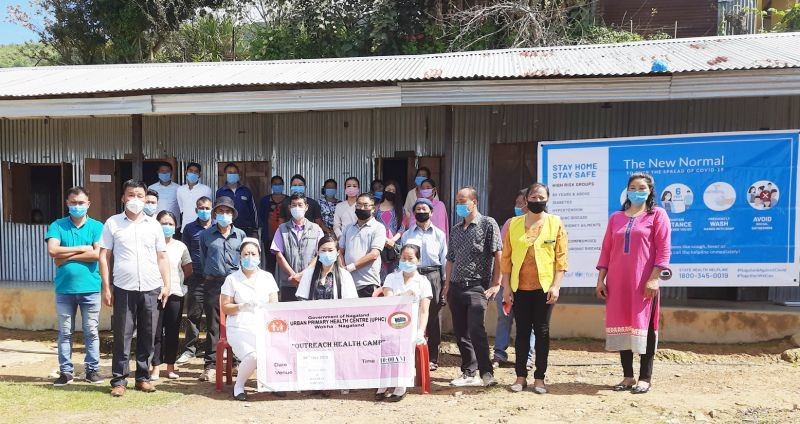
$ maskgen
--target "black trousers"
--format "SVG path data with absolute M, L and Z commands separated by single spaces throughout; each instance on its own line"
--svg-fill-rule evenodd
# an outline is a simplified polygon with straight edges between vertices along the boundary
M 126 290 L 113 286 L 113 297 L 112 326 L 113 334 L 112 373 L 111 386 L 127 386 L 127 379 L 130 373 L 129 364 L 131 346 L 134 330 L 136 334 L 136 362 L 135 381 L 149 381 L 150 377 L 149 369 L 153 348 L 156 324 L 158 317 L 158 298 L 161 288 L 143 292 Z
M 430 302 L 428 320 L 426 328 L 426 333 L 428 340 L 429 360 L 434 363 L 438 363 L 439 353 L 439 349 L 441 342 L 441 328 L 440 324 L 441 296 L 442 287 L 440 270 L 422 273 L 430 281 L 433 297 Z
M 372 297 L 373 294 L 377 286 L 373 285 L 368 285 L 366 286 L 357 287 L 357 293 L 359 298 L 367 298 Z
M 481 373 L 492 373 L 493 369 L 490 358 L 488 337 L 485 328 L 484 323 L 487 300 L 481 285 L 465 288 L 452 281 L 448 294 L 448 303 L 451 311 L 455 336 L 462 360 L 461 371 L 471 376 L 477 371 Z
M 174 364 L 178 355 L 180 325 L 184 298 L 176 295 L 170 295 L 165 306 L 162 306 L 159 301 L 158 306 L 159 311 L 154 341 L 154 351 L 152 361 L 152 366 L 157 366 L 163 364 Z
M 656 340 L 654 327 L 655 307 L 658 299 L 654 299 L 652 308 L 647 337 L 646 353 L 640 356 L 640 365 L 639 380 L 650 382 L 652 375 L 655 350 Z M 623 369 L 624 377 L 629 378 L 634 378 L 633 359 L 633 353 L 630 349 L 625 351 L 620 351 L 620 358 Z
M 527 354 L 530 350 L 530 336 L 532 329 L 535 335 L 535 362 L 534 379 L 544 379 L 548 364 L 549 346 L 550 342 L 549 335 L 549 324 L 552 312 L 552 305 L 546 303 L 548 295 L 541 289 L 532 291 L 518 290 L 514 293 L 513 311 L 516 322 L 515 348 L 517 353 L 515 360 L 515 369 L 517 377 L 528 377 L 528 371 L 526 366 Z
M 204 310 L 206 317 L 206 333 L 204 359 L 204 369 L 216 368 L 216 347 L 219 337 L 220 311 L 219 304 L 221 287 L 224 282 L 224 278 L 217 278 L 213 279 L 206 279 L 204 283 Z
M 197 355 L 197 350 L 200 343 L 199 334 L 199 329 L 203 318 L 204 310 L 204 293 L 205 289 L 204 282 L 204 278 L 200 275 L 193 274 L 187 282 L 187 291 L 184 302 L 186 306 L 187 324 L 183 350 L 184 352 L 189 354 L 193 357 Z

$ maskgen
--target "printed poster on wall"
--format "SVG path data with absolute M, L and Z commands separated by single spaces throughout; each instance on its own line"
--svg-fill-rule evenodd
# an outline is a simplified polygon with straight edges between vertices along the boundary
M 798 131 L 722 133 L 549 142 L 539 142 L 538 168 L 539 180 L 550 186 L 549 211 L 562 217 L 569 239 L 569 272 L 565 275 L 564 286 L 590 287 L 595 285 L 598 273 L 595 268 L 609 215 L 620 209 L 625 197 L 627 179 L 633 173 L 646 172 L 654 176 L 657 194 L 656 203 L 667 211 L 672 224 L 671 279 L 661 283 L 666 286 L 798 286 L 799 261 L 796 251 L 797 240 Z

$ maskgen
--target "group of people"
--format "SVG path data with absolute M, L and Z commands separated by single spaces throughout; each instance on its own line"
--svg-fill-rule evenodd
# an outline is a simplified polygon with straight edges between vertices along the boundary
M 127 388 L 131 342 L 136 333 L 135 390 L 154 392 L 152 381 L 160 378 L 160 366 L 166 365 L 165 378 L 179 378 L 177 367 L 199 354 L 199 328 L 204 314 L 206 333 L 201 380 L 213 379 L 221 307 L 239 369 L 232 396 L 245 401 L 245 383 L 256 370 L 255 326 L 254 311 L 267 303 L 400 295 L 412 296 L 420 308 L 415 343 L 428 345 L 431 372 L 439 368 L 440 308 L 449 306 L 461 361 L 461 375 L 450 383 L 455 386 L 495 386 L 494 368 L 506 361 L 512 319 L 516 321 L 516 381 L 509 387 L 513 391 L 525 391 L 529 367 L 534 369 L 533 392 L 547 393 L 545 378 L 549 353 L 549 321 L 567 266 L 568 239 L 560 218 L 547 212 L 549 188 L 537 182 L 521 190 L 515 201 L 515 215 L 500 228 L 495 220 L 478 212 L 479 193 L 471 186 L 460 188 L 454 198 L 457 217 L 452 227 L 429 170 L 418 169 L 414 187 L 404 199 L 395 181 L 374 181 L 369 192 L 362 191 L 357 177 L 345 180 L 344 200 L 337 200 L 337 181 L 325 180 L 318 201 L 307 195 L 304 176 L 291 177 L 288 192 L 280 175 L 272 177 L 270 193 L 256 204 L 251 190 L 241 184 L 238 166 L 229 163 L 225 168 L 225 183 L 211 200 L 211 189 L 200 182 L 202 167 L 195 162 L 186 166 L 186 185 L 174 184 L 171 165 L 165 164 L 158 169 L 159 182 L 149 187 L 140 181 L 129 180 L 122 185 L 122 212 L 101 223 L 89 217 L 90 195 L 80 186 L 66 191 L 67 216 L 52 223 L 46 235 L 47 248 L 56 265 L 55 285 L 59 330 L 59 386 L 73 382 L 75 373 L 71 358 L 71 337 L 76 310 L 80 307 L 86 341 L 85 379 L 93 384 L 103 382 L 98 369 L 99 345 L 97 329 L 100 303 L 113 308 L 112 396 L 123 396 Z M 649 174 L 633 174 L 628 183 L 628 197 L 621 211 L 611 215 L 598 262 L 597 296 L 607 301 L 607 349 L 620 352 L 624 377 L 614 390 L 649 391 L 658 326 L 658 278 L 669 266 L 669 217 L 655 205 L 655 187 Z M 493 359 L 484 322 L 488 301 L 498 301 L 498 327 Z M 379 388 L 375 400 L 398 401 L 405 397 L 406 387 Z M 642 355 L 639 381 L 633 380 L 633 353 Z M 181 352 L 179 331 L 184 310 L 189 320 Z

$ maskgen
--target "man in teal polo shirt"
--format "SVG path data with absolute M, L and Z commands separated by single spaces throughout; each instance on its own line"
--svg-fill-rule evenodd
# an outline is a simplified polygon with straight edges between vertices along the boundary
M 101 300 L 101 282 L 98 265 L 99 253 L 99 242 L 103 227 L 102 223 L 86 216 L 90 203 L 86 190 L 82 187 L 72 187 L 66 193 L 66 204 L 70 215 L 55 221 L 49 226 L 45 239 L 48 253 L 55 261 L 56 271 L 54 280 L 56 299 L 56 310 L 59 322 L 58 353 L 60 375 L 53 386 L 62 386 L 72 383 L 74 376 L 74 370 L 71 358 L 73 328 L 77 308 L 80 307 L 86 349 L 85 364 L 85 380 L 97 385 L 104 381 L 99 374 L 99 338 L 98 329 Z

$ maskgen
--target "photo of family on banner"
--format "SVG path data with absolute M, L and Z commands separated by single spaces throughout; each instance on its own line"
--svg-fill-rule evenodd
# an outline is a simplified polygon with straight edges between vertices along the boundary
M 259 308 L 263 313 L 256 314 L 263 322 L 256 337 L 258 390 L 262 392 L 377 388 L 382 387 L 413 387 L 415 383 L 415 335 L 417 312 L 413 297 L 399 296 L 305 302 L 293 302 L 266 304 Z

